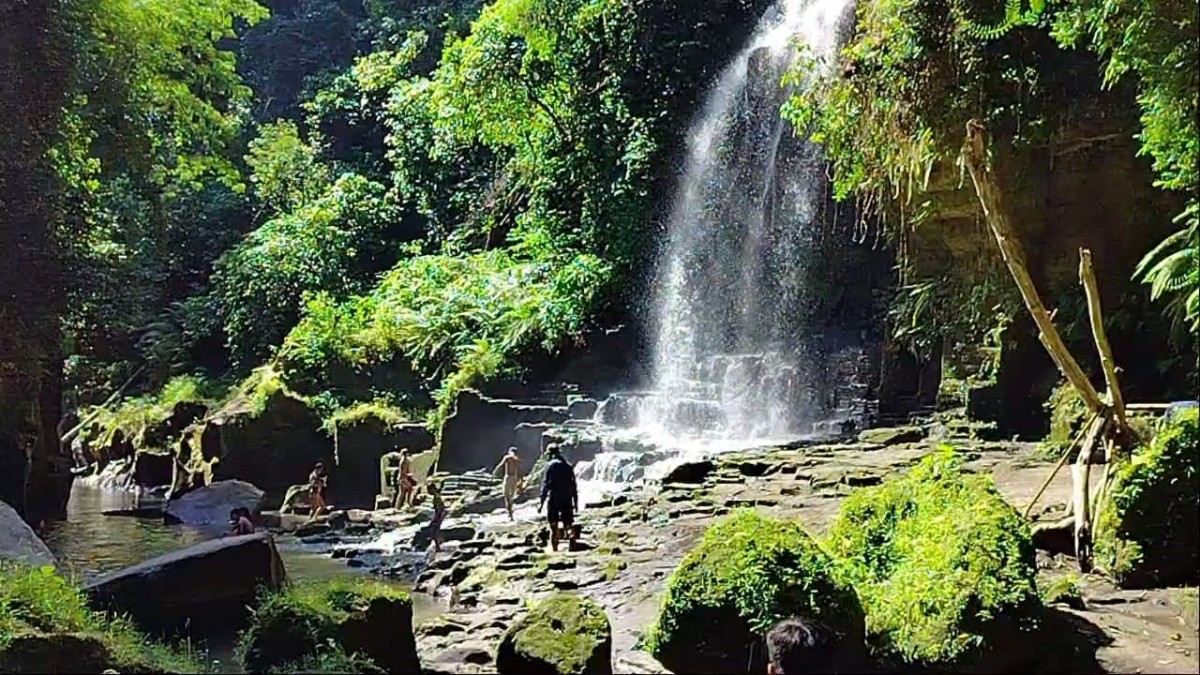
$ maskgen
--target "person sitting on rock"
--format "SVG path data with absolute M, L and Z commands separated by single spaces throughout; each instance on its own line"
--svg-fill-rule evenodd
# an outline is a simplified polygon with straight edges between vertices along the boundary
M 574 513 L 578 506 L 577 487 L 573 468 L 563 457 L 557 444 L 551 444 L 546 451 L 550 459 L 543 476 L 539 506 L 539 511 L 548 504 L 547 517 L 550 527 L 550 540 L 552 550 L 556 551 L 563 532 L 569 537 L 569 546 L 574 544 Z
M 310 521 L 320 516 L 326 508 L 325 496 L 328 478 L 323 462 L 317 462 L 309 476 L 310 504 L 311 509 L 310 516 Z
M 398 494 L 396 508 L 401 508 L 411 505 L 413 501 L 414 492 L 417 482 L 412 470 L 412 461 L 407 449 L 402 447 L 399 451 L 399 463 L 397 472 Z
M 513 503 L 520 487 L 520 459 L 517 453 L 517 448 L 510 446 L 500 462 L 493 471 L 494 475 L 503 473 L 503 493 L 505 506 L 510 521 L 514 520 Z
M 245 507 L 238 507 L 231 510 L 230 515 L 230 523 L 232 527 L 230 536 L 241 536 L 255 533 L 256 529 L 251 517 L 250 511 Z
M 794 675 L 806 673 L 819 673 L 836 672 L 836 661 L 837 641 L 832 633 L 819 624 L 796 617 L 778 622 L 768 633 L 766 638 L 768 659 L 767 670 L 768 675 Z

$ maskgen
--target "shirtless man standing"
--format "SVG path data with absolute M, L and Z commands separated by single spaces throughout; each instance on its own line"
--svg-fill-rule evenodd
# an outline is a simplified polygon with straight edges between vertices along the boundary
M 408 453 L 407 447 L 399 450 L 400 456 L 399 464 L 397 473 L 398 493 L 398 497 L 396 508 L 402 508 L 411 504 L 416 483 L 416 479 L 412 471 L 412 461 Z
M 503 473 L 504 480 L 503 489 L 504 500 L 510 521 L 514 520 L 513 502 L 519 490 L 520 484 L 520 461 L 516 447 L 510 446 L 500 462 L 493 471 L 494 476 Z

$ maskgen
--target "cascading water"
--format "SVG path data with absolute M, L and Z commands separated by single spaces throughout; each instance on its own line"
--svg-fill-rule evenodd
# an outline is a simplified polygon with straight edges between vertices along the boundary
M 652 391 L 634 399 L 633 426 L 664 444 L 684 449 L 691 440 L 745 442 L 805 434 L 825 411 L 824 363 L 815 345 L 805 341 L 811 297 L 803 275 L 814 253 L 815 225 L 825 198 L 825 167 L 817 149 L 796 139 L 780 115 L 780 107 L 791 93 L 781 82 L 802 48 L 821 62 L 830 63 L 852 14 L 853 0 L 778 0 L 711 90 L 690 131 L 686 167 L 676 193 L 668 225 L 668 242 L 657 272 L 655 311 L 654 378 Z

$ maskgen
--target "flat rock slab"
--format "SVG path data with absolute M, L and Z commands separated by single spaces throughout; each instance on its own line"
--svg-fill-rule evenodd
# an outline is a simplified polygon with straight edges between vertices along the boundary
M 40 566 L 47 565 L 54 566 L 58 563 L 46 545 L 12 507 L 0 500 L 0 559 L 13 560 L 27 564 Z
M 285 571 L 271 535 L 263 533 L 213 540 L 164 555 L 104 576 L 86 585 L 83 589 L 94 607 L 127 614 L 144 629 L 154 632 L 169 632 L 187 623 L 226 627 L 244 622 L 255 603 L 261 588 L 279 589 L 285 581 Z

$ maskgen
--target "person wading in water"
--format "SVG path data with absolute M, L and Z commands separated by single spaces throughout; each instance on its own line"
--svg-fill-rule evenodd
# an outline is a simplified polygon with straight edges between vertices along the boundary
M 550 459 L 543 477 L 539 507 L 539 511 L 548 504 L 547 517 L 550 527 L 550 538 L 552 550 L 556 551 L 563 532 L 567 533 L 569 540 L 569 546 L 574 543 L 574 514 L 578 505 L 577 488 L 573 468 L 562 456 L 558 446 L 553 444 L 548 447 L 546 452 Z
M 520 460 L 516 448 L 510 446 L 500 462 L 493 471 L 494 476 L 503 473 L 503 492 L 505 505 L 510 521 L 514 520 L 513 505 L 514 500 L 520 488 Z

